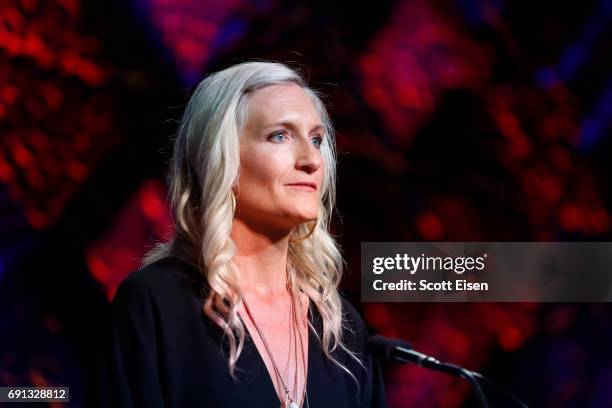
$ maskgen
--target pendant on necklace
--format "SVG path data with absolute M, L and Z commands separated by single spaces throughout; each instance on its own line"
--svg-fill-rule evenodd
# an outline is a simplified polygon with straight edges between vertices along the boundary
M 295 401 L 291 401 L 289 405 L 289 408 L 299 408 L 296 402 Z

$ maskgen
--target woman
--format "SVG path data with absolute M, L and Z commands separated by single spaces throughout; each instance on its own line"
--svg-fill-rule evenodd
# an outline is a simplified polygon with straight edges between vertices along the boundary
M 342 257 L 328 230 L 335 194 L 335 158 L 333 132 L 323 103 L 296 72 L 279 63 L 252 62 L 239 64 L 209 76 L 200 83 L 189 102 L 176 138 L 170 171 L 170 198 L 175 221 L 175 237 L 148 254 L 143 268 L 129 276 L 120 286 L 113 301 L 113 322 L 98 397 L 104 407 L 329 407 L 386 406 L 379 364 L 366 352 L 367 330 L 356 310 L 338 292 L 342 268 Z

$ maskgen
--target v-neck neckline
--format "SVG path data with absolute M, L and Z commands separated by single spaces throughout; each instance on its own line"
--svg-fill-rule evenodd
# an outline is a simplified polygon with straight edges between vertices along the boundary
M 315 361 L 315 350 L 318 350 L 317 336 L 312 332 L 311 325 L 316 330 L 320 331 L 320 316 L 312 300 L 308 298 L 308 311 L 307 315 L 308 321 L 308 354 L 307 358 L 308 362 L 306 378 L 306 394 L 304 400 L 307 405 L 309 404 L 308 395 L 312 397 L 311 393 L 313 385 L 313 365 Z M 275 401 L 278 401 L 282 407 L 282 403 L 276 391 L 273 380 L 261 355 L 240 313 L 237 314 L 242 323 L 248 336 L 247 340 L 251 345 L 253 349 L 254 355 L 259 367 L 262 367 L 265 373 L 265 382 L 269 393 Z M 202 285 L 199 289 L 205 299 L 207 293 L 210 288 L 207 281 L 200 274 L 197 268 L 191 263 L 187 262 L 181 258 L 175 257 L 177 261 L 185 266 L 190 270 L 195 273 L 194 279 Z
M 283 407 L 283 403 L 277 393 L 272 377 L 258 348 L 253 338 L 240 313 L 237 314 L 242 323 L 248 335 L 248 340 L 253 349 L 259 367 L 262 367 L 265 374 L 265 380 L 267 388 L 275 397 L 274 399 L 278 401 L 281 407 Z M 310 324 L 308 324 L 308 354 L 307 359 L 308 361 L 306 377 L 306 392 L 302 406 L 307 403 L 308 394 L 310 393 L 311 377 L 313 359 L 314 341 L 315 337 L 311 329 Z M 309 297 L 309 303 L 307 316 L 309 322 L 316 328 L 314 320 L 313 311 L 314 310 L 311 306 L 313 305 L 312 301 Z

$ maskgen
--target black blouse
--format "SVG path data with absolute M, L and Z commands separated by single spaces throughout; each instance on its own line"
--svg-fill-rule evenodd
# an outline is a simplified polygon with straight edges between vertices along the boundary
M 280 403 L 270 376 L 256 347 L 247 331 L 243 350 L 237 362 L 236 381 L 229 374 L 226 341 L 222 342 L 222 330 L 202 312 L 202 297 L 206 292 L 206 285 L 196 269 L 175 258 L 165 258 L 131 274 L 120 285 L 112 303 L 113 315 L 106 348 L 103 352 L 99 377 L 89 392 L 89 405 L 102 407 L 125 408 L 130 407 L 171 408 L 222 407 L 279 407 Z M 368 334 L 365 324 L 353 306 L 342 296 L 343 311 L 353 332 L 345 331 L 346 344 L 365 362 L 366 370 L 342 350 L 334 350 L 333 356 L 352 372 L 359 382 L 359 387 L 349 375 L 326 357 L 316 336 L 309 329 L 309 342 L 307 384 L 308 406 L 312 408 L 331 407 L 386 407 L 384 384 L 379 362 L 366 351 Z M 317 309 L 311 301 L 309 318 L 320 335 L 322 323 Z

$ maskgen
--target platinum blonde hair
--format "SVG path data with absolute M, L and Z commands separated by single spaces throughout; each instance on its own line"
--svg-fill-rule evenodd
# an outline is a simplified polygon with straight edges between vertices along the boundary
M 309 223 L 300 224 L 291 231 L 288 255 L 288 285 L 293 292 L 303 291 L 312 301 L 322 318 L 323 327 L 321 337 L 309 321 L 309 326 L 321 343 L 324 354 L 357 382 L 355 376 L 331 354 L 337 348 L 343 349 L 363 366 L 362 362 L 344 343 L 343 328 L 348 328 L 342 314 L 342 303 L 337 289 L 342 276 L 343 259 L 338 247 L 329 230 L 335 200 L 336 160 L 334 133 L 325 106 L 315 91 L 309 88 L 301 75 L 283 64 L 267 62 L 249 62 L 236 65 L 208 76 L 198 85 L 188 103 L 176 137 L 168 175 L 170 203 L 175 223 L 175 236 L 168 242 L 160 244 L 148 253 L 143 261 L 145 265 L 170 255 L 178 256 L 197 266 L 211 288 L 203 305 L 203 312 L 222 328 L 229 345 L 229 370 L 232 377 L 245 340 L 245 328 L 238 315 L 238 307 L 243 297 L 237 284 L 239 271 L 233 261 L 236 246 L 230 237 L 234 214 L 231 191 L 238 181 L 240 165 L 240 139 L 248 114 L 248 98 L 259 89 L 276 84 L 297 84 L 310 96 L 323 122 L 326 134 L 321 149 L 325 172 L 316 226 L 309 238 L 298 242 L 290 242 L 309 233 Z

